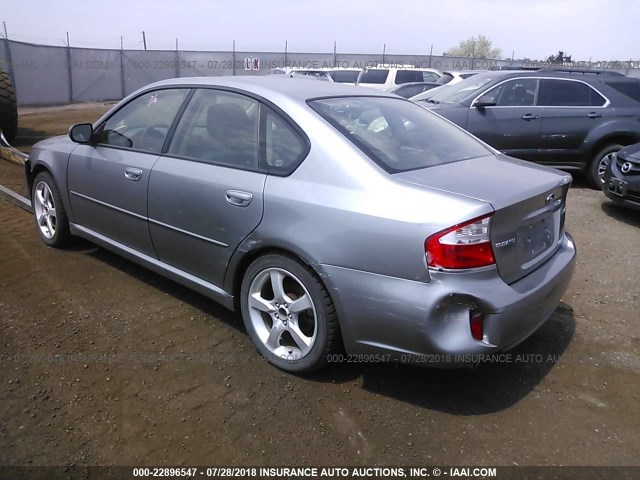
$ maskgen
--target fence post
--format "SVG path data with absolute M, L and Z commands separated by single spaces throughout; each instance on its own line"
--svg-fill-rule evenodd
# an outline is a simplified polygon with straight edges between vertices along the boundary
M 176 38 L 175 51 L 175 77 L 178 78 L 180 77 L 180 59 L 178 45 L 178 38 Z
M 8 74 L 12 84 L 17 98 L 17 87 L 15 79 L 14 67 L 13 62 L 9 40 L 7 30 L 6 22 L 3 22 L 4 28 L 4 40 L 6 53 L 8 64 Z
M 285 41 L 284 58 L 284 63 L 283 68 L 286 68 L 287 66 L 288 48 L 288 41 Z
M 123 38 L 121 35 L 120 63 L 121 71 L 121 91 L 122 97 L 123 99 L 126 95 L 125 79 L 124 60 L 123 42 Z
M 335 68 L 337 65 L 337 43 L 338 42 L 334 41 L 333 56 L 333 67 Z
M 69 103 L 73 103 L 73 80 L 72 73 L 71 54 L 71 50 L 69 38 L 69 34 L 68 31 L 66 37 L 67 41 L 66 56 L 67 60 L 68 80 L 68 87 Z

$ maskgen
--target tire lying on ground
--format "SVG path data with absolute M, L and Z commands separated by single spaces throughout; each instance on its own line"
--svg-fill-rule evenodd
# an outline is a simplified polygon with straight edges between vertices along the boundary
M 16 136 L 18 120 L 17 105 L 15 92 L 9 76 L 5 71 L 0 70 L 0 128 L 8 142 L 12 142 Z

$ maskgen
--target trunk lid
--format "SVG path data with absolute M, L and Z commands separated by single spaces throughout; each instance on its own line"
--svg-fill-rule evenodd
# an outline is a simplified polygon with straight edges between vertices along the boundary
M 394 178 L 413 184 L 437 189 L 487 202 L 493 207 L 495 212 L 490 226 L 490 236 L 499 274 L 506 283 L 513 283 L 531 272 L 555 253 L 563 237 L 566 206 L 566 197 L 571 181 L 571 176 L 557 170 L 501 155 L 466 160 L 434 167 L 394 174 Z

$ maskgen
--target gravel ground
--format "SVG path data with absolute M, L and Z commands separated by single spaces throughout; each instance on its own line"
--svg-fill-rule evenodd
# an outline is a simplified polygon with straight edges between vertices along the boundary
M 66 251 L 48 248 L 37 238 L 30 214 L 0 199 L 0 383 L 0 465 L 175 465 L 212 464 L 260 465 L 299 464 L 356 465 L 376 464 L 515 465 L 640 465 L 640 335 L 638 279 L 640 275 L 639 214 L 612 206 L 603 195 L 578 180 L 569 193 L 567 227 L 578 244 L 579 254 L 573 281 L 556 313 L 535 335 L 511 352 L 511 361 L 481 365 L 474 370 L 446 371 L 394 365 L 336 364 L 311 377 L 297 377 L 282 373 L 259 359 L 243 330 L 240 317 L 193 292 L 82 240 Z M 36 137 L 66 131 L 69 123 L 96 119 L 106 106 L 92 108 L 34 111 L 20 117 L 23 149 Z M 21 167 L 0 161 L 0 183 L 22 189 Z

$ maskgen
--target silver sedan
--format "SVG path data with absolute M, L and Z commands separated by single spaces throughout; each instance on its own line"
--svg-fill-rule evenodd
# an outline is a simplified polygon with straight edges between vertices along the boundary
M 33 149 L 25 168 L 39 236 L 50 246 L 61 247 L 78 235 L 194 289 L 230 309 L 240 310 L 247 332 L 260 354 L 279 368 L 292 372 L 306 372 L 347 356 L 365 361 L 389 360 L 451 367 L 473 364 L 479 356 L 507 350 L 527 338 L 554 312 L 570 280 L 577 250 L 564 228 L 566 196 L 572 177 L 562 172 L 506 157 L 441 117 L 397 96 L 350 86 L 273 77 L 187 78 L 162 81 L 143 88 L 121 101 L 95 123 L 72 126 L 69 135 L 41 141 Z

